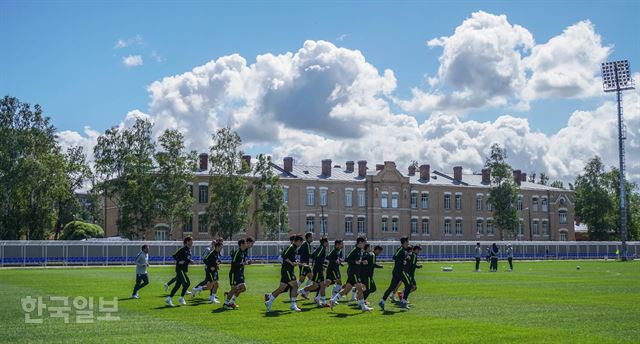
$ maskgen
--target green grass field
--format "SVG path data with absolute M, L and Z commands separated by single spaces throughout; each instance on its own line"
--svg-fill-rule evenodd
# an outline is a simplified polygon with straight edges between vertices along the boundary
M 295 314 L 289 311 L 288 297 L 281 296 L 273 305 L 274 314 L 266 315 L 263 301 L 263 293 L 273 290 L 279 282 L 279 267 L 274 265 L 253 265 L 246 268 L 248 291 L 237 300 L 240 309 L 230 311 L 208 303 L 208 293 L 204 293 L 184 306 L 168 308 L 164 304 L 165 294 L 162 286 L 172 275 L 173 267 L 150 267 L 150 285 L 140 291 L 140 300 L 129 299 L 134 280 L 134 267 L 86 268 L 0 269 L 0 342 L 100 342 L 123 343 L 137 342 L 246 343 L 445 343 L 516 342 L 631 343 L 640 341 L 640 262 L 559 261 L 555 262 L 516 262 L 515 272 L 506 272 L 502 261 L 499 273 L 473 272 L 471 263 L 427 263 L 417 274 L 418 291 L 411 296 L 412 308 L 406 311 L 388 302 L 386 312 L 380 311 L 376 304 L 390 280 L 390 265 L 376 272 L 378 291 L 369 298 L 376 311 L 364 314 L 345 301 L 333 310 L 316 308 L 310 301 L 298 302 L 303 312 Z M 49 318 L 46 309 L 43 324 L 26 324 L 20 300 L 28 295 L 33 297 L 42 296 L 47 303 L 50 296 L 95 297 L 96 309 L 98 296 L 119 298 L 119 321 L 97 321 L 91 324 L 76 324 L 73 310 L 68 325 L 59 318 Z M 189 269 L 193 286 L 201 279 L 204 274 L 200 265 Z M 227 266 L 221 272 L 221 292 L 228 289 Z M 454 272 L 441 272 L 441 266 L 454 266 Z M 489 264 L 483 263 L 482 268 L 486 270 Z

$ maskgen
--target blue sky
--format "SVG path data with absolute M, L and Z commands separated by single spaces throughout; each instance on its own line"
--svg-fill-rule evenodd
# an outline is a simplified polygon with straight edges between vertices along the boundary
M 293 53 L 301 49 L 306 40 L 323 40 L 351 50 L 359 50 L 369 64 L 381 74 L 387 69 L 393 72 L 397 84 L 389 98 L 410 100 L 413 88 L 429 91 L 427 78 L 437 75 L 443 48 L 439 46 L 429 47 L 426 42 L 435 38 L 453 35 L 455 30 L 475 12 L 482 11 L 495 15 L 505 15 L 510 24 L 522 26 L 533 36 L 536 44 L 544 44 L 570 26 L 585 20 L 590 21 L 603 46 L 613 46 L 607 59 L 629 58 L 636 69 L 640 70 L 640 48 L 637 21 L 640 10 L 640 1 L 464 1 L 400 2 L 396 1 L 354 2 L 216 2 L 148 2 L 126 3 L 68 1 L 58 2 L 4 1 L 0 4 L 0 32 L 4 33 L 1 57 L 0 92 L 18 97 L 23 101 L 41 104 L 59 130 L 81 132 L 86 125 L 100 132 L 121 122 L 128 112 L 135 109 L 148 113 L 150 97 L 147 86 L 165 77 L 184 73 L 217 58 L 237 53 L 253 64 L 257 55 Z M 504 113 L 528 120 L 530 131 L 553 135 L 566 126 L 571 114 L 577 110 L 594 111 L 606 101 L 605 94 L 555 99 L 534 97 L 527 108 L 517 108 L 514 103 L 466 109 L 458 120 L 494 121 Z M 390 100 L 389 105 L 393 113 L 407 113 L 421 123 L 432 115 L 431 110 L 409 110 Z M 140 66 L 128 67 L 123 64 L 123 57 L 140 55 L 143 62 Z M 249 150 L 270 149 L 270 142 L 258 142 Z M 117 40 L 129 42 L 128 47 L 116 48 Z

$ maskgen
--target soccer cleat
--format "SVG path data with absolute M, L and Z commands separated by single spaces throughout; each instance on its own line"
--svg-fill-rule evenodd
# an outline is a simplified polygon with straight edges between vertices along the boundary
M 267 312 L 271 312 L 271 308 L 272 304 L 273 301 L 268 300 L 264 302 L 266 303 L 265 304 Z
M 169 285 L 165 283 L 164 286 L 165 293 L 166 292 L 170 291 L 169 290 Z
M 403 300 L 404 301 L 401 301 L 400 307 L 405 309 L 409 309 L 409 305 L 408 302 L 407 302 Z
M 371 311 L 374 309 L 366 305 L 363 305 L 361 308 L 362 311 Z
M 173 307 L 172 301 L 171 297 L 167 297 L 167 299 L 165 301 L 168 306 Z
M 184 297 L 180 297 L 179 299 L 179 303 L 183 305 L 186 305 L 186 300 L 185 302 Z
M 133 299 L 138 299 L 139 298 L 138 294 L 134 294 L 130 297 Z
M 189 291 L 186 291 L 187 296 L 188 295 L 189 295 L 193 294 Z
M 380 300 L 378 304 L 382 311 L 386 310 L 385 309 L 385 304 L 384 300 Z
M 269 300 L 269 295 L 270 294 L 266 293 L 264 295 L 264 302 L 270 301 Z
M 293 305 L 289 308 L 293 311 L 296 312 L 301 312 L 301 309 L 296 306 L 298 305 Z
M 325 303 L 322 305 L 324 308 L 330 308 L 331 306 L 329 304 Z
M 192 289 L 192 298 L 195 298 L 202 289 L 198 288 L 199 287 L 195 287 L 193 288 Z

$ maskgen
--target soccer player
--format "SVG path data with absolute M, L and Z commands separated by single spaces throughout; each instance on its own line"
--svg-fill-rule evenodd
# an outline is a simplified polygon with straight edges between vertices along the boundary
M 396 286 L 392 294 L 391 295 L 392 300 L 395 302 L 400 302 L 403 298 L 403 291 L 398 291 L 404 282 L 400 281 L 399 281 Z M 410 257 L 413 251 L 413 246 L 409 245 L 406 249 L 407 255 Z M 405 269 L 407 269 L 407 266 L 405 266 Z
M 134 260 L 136 265 L 136 283 L 133 290 L 132 297 L 134 299 L 139 299 L 138 291 L 144 287 L 149 283 L 148 279 L 147 270 L 148 265 L 149 267 L 148 257 L 148 253 L 149 249 L 147 244 L 141 246 L 141 250 L 135 258 Z
M 214 244 L 215 246 L 216 241 L 212 241 L 210 245 L 211 246 L 206 247 L 201 256 L 204 265 L 205 279 L 197 284 L 196 286 L 192 288 L 192 297 L 196 298 L 196 292 L 193 291 L 197 289 L 206 285 L 207 285 L 208 280 L 207 282 L 208 275 L 207 277 L 208 272 L 206 264 L 204 262 L 205 257 L 214 249 Z
M 303 295 L 306 298 L 309 292 L 316 291 L 315 303 L 321 307 L 326 305 L 326 301 L 325 290 L 326 290 L 324 274 L 324 265 L 326 258 L 329 245 L 327 237 L 322 237 L 320 240 L 320 246 L 312 253 L 311 257 L 313 260 L 312 279 L 312 284 L 300 289 L 298 293 Z
M 403 237 L 400 239 L 401 245 L 396 251 L 393 256 L 394 266 L 392 273 L 392 279 L 390 284 L 378 304 L 384 312 L 385 303 L 387 298 L 394 290 L 399 281 L 403 281 L 405 288 L 404 295 L 408 296 L 410 292 L 411 284 L 409 277 L 405 271 L 405 267 L 410 257 L 407 252 L 407 249 L 409 245 L 409 241 L 407 237 Z M 406 301 L 402 299 L 401 305 L 406 308 L 407 306 Z
M 341 290 L 342 286 L 340 267 L 342 264 L 342 251 L 344 244 L 342 240 L 338 239 L 334 241 L 334 247 L 332 251 L 328 254 L 327 258 L 328 262 L 326 275 L 325 286 L 326 287 L 330 286 L 331 284 L 335 284 L 332 293 L 332 297 L 334 296 Z
M 226 293 L 226 296 L 223 308 L 236 309 L 235 299 L 243 292 L 246 291 L 244 276 L 244 266 L 246 263 L 246 256 L 249 246 L 245 238 L 238 241 L 238 248 L 232 255 L 232 259 L 229 274 L 229 278 L 231 287 L 229 292 Z
M 193 244 L 193 239 L 188 235 L 183 241 L 184 246 L 175 252 L 172 257 L 176 260 L 176 265 L 175 269 L 176 273 L 176 283 L 169 296 L 166 300 L 167 305 L 173 307 L 172 298 L 176 293 L 178 289 L 182 286 L 181 296 L 178 301 L 183 305 L 186 305 L 184 297 L 190 284 L 190 281 L 187 274 L 188 272 L 188 265 L 194 263 L 191 259 L 191 248 Z
M 299 275 L 299 280 L 298 285 L 302 287 L 303 281 L 307 280 L 306 286 L 310 285 L 312 281 L 312 272 L 310 264 L 310 257 L 313 251 L 312 245 L 313 239 L 313 233 L 308 231 L 305 235 L 305 240 L 298 250 L 300 258 Z M 306 294 L 301 294 L 305 299 L 307 298 Z
M 219 258 L 223 243 L 219 241 L 215 241 L 213 244 L 213 248 L 203 259 L 205 266 L 205 285 L 196 287 L 193 290 L 193 297 L 197 296 L 198 293 L 203 290 L 210 290 L 210 303 L 220 303 L 217 299 L 215 294 L 218 288 L 218 278 L 219 266 L 221 262 Z
M 364 247 L 365 254 L 364 254 L 363 258 L 368 263 L 362 266 L 362 282 L 364 286 L 364 290 L 363 297 L 366 303 L 369 295 L 377 290 L 375 282 L 373 277 L 374 275 L 374 270 L 377 268 L 383 268 L 382 265 L 377 264 L 376 260 L 377 256 L 384 250 L 381 246 L 376 246 L 371 252 L 371 245 L 367 243 Z
M 475 252 L 475 272 L 479 272 L 480 271 L 479 266 L 480 268 L 480 263 L 482 255 L 482 250 L 479 242 L 476 243 Z
M 415 271 L 417 267 L 419 270 L 423 266 L 417 263 L 419 254 L 421 251 L 421 247 L 418 245 L 414 245 L 412 249 L 409 261 L 407 263 L 406 267 L 406 271 L 409 277 L 411 286 L 410 292 L 414 292 L 417 288 L 417 284 L 415 278 Z M 403 295 L 402 301 L 408 302 L 408 294 Z
M 346 259 L 348 266 L 347 275 L 348 277 L 347 282 L 339 293 L 335 294 L 329 302 L 331 309 L 340 296 L 346 295 L 354 286 L 356 288 L 358 300 L 361 310 L 366 311 L 373 310 L 365 304 L 363 296 L 363 286 L 361 282 L 361 274 L 362 266 L 368 264 L 367 260 L 362 260 L 364 251 L 363 250 L 366 240 L 364 237 L 358 237 L 356 241 L 356 245 L 349 254 Z
M 507 250 L 506 252 L 509 265 L 510 266 L 509 271 L 512 271 L 513 269 L 513 262 L 512 264 L 513 258 L 513 249 L 511 243 L 507 244 Z
M 490 264 L 490 272 L 497 272 L 498 260 L 499 249 L 495 242 L 493 243 L 491 247 L 490 254 L 491 263 Z
M 300 264 L 295 260 L 296 252 L 303 242 L 303 237 L 298 235 L 294 238 L 293 243 L 288 248 L 283 251 L 282 255 L 281 278 L 279 287 L 268 295 L 268 299 L 265 303 L 267 312 L 271 312 L 271 306 L 278 295 L 286 291 L 288 285 L 291 289 L 291 293 L 290 297 L 291 303 L 290 310 L 297 312 L 301 311 L 296 302 L 298 285 L 296 280 L 294 268 Z

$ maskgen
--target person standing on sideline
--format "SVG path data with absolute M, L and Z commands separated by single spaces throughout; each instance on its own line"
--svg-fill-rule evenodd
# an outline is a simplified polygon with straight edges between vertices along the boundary
M 138 291 L 144 287 L 149 284 L 147 272 L 147 267 L 149 266 L 148 257 L 148 253 L 149 249 L 147 244 L 141 246 L 141 250 L 135 258 L 134 261 L 136 265 L 136 283 L 133 290 L 132 297 L 134 299 L 139 299 Z
M 188 272 L 188 265 L 194 263 L 191 259 L 191 248 L 193 244 L 193 240 L 190 236 L 186 236 L 183 241 L 184 246 L 176 251 L 176 253 L 172 256 L 176 261 L 175 271 L 176 273 L 176 283 L 166 301 L 167 305 L 173 308 L 172 298 L 181 286 L 182 286 L 181 296 L 178 301 L 183 305 L 186 305 L 186 301 L 183 299 L 189 287 L 190 281 L 187 274 Z
M 512 271 L 513 269 L 513 262 L 512 264 L 513 256 L 513 249 L 511 244 L 509 243 L 507 246 L 507 252 L 506 250 L 509 267 L 509 271 Z
M 476 243 L 475 252 L 475 272 L 479 272 L 480 271 L 479 266 L 480 268 L 480 263 L 482 255 L 482 250 L 479 242 Z
M 490 261 L 491 259 L 490 267 L 490 271 L 493 272 L 497 272 L 498 266 L 498 259 L 499 249 L 496 243 L 492 243 L 492 246 L 490 252 Z

